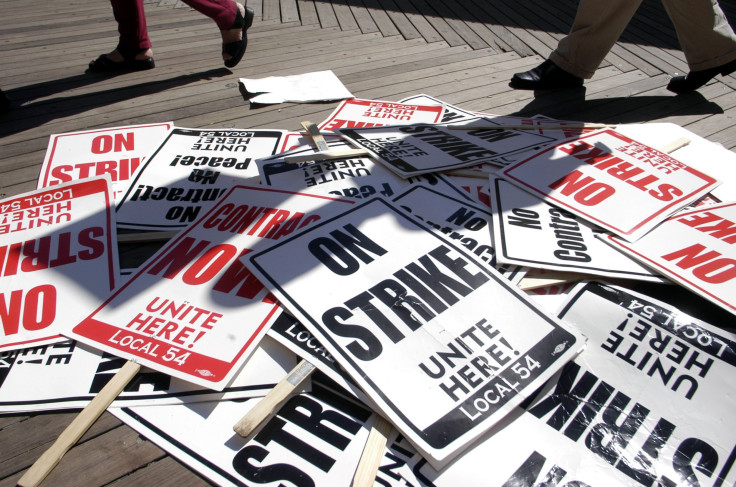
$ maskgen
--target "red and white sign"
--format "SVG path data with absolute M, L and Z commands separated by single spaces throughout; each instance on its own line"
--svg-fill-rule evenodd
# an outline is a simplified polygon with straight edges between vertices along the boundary
M 126 190 L 130 181 L 148 156 L 152 154 L 173 126 L 173 122 L 110 128 L 50 135 L 50 140 L 37 184 L 38 189 L 86 178 L 108 174 L 113 182 L 113 189 L 116 198 Z
M 731 312 L 736 314 L 736 225 L 736 202 L 708 206 L 698 210 L 683 212 L 667 220 L 635 243 L 628 243 L 609 236 L 605 241 L 709 300 Z
M 442 121 L 444 109 L 442 105 L 426 105 L 399 103 L 386 101 L 359 99 L 354 98 L 343 101 L 329 117 L 319 125 L 319 129 L 325 131 L 332 131 L 339 128 L 356 128 L 418 123 L 438 123 Z
M 70 336 L 95 347 L 171 375 L 221 391 L 256 347 L 280 309 L 277 302 L 258 280 L 240 262 L 241 257 L 256 249 L 266 241 L 279 239 L 349 205 L 351 201 L 257 187 L 235 186 L 210 210 L 153 256 L 120 288 L 105 302 L 74 328 Z
M 630 241 L 635 241 L 677 210 L 719 185 L 717 180 L 684 164 L 679 160 L 610 129 L 606 129 L 576 138 L 547 149 L 532 157 L 501 170 L 499 174 L 510 181 L 554 204 L 580 216 Z
M 118 273 L 118 258 L 112 195 L 109 178 L 105 176 L 64 184 L 23 194 L 0 201 L 0 346 L 0 351 L 12 350 L 65 340 L 61 335 L 77 323 L 109 295 L 115 286 Z

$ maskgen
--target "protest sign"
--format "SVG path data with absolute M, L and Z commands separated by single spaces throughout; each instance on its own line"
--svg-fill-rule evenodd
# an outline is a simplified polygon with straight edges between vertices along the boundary
M 683 206 L 703 195 L 718 185 L 717 180 L 684 164 L 679 160 L 610 129 L 605 129 L 575 138 L 544 150 L 535 156 L 500 170 L 499 175 L 546 200 L 630 241 L 634 241 Z
M 733 485 L 736 480 L 734 461 L 736 454 L 736 421 L 733 416 L 736 363 L 734 335 L 691 317 L 671 306 L 625 289 L 593 282 L 576 287 L 560 316 L 588 337 L 588 346 L 557 378 L 546 385 L 532 402 L 514 411 L 502 425 L 490 431 L 476 446 L 451 466 L 438 472 L 423 461 L 413 470 L 424 484 L 445 487 L 476 484 L 480 478 L 488 485 L 542 485 L 546 481 L 559 485 L 676 486 L 680 487 Z M 488 458 L 494 458 L 493 468 L 488 467 Z
M 668 219 L 649 233 L 634 243 L 628 243 L 609 236 L 603 239 L 608 243 L 732 313 L 736 314 L 736 249 L 733 245 L 736 241 L 736 203 L 724 203 L 715 205 L 709 205 L 699 209 L 682 212 Z
M 527 149 L 554 140 L 545 136 L 520 131 L 506 130 L 450 130 L 444 125 L 419 124 L 363 128 L 357 129 L 336 129 L 338 133 L 352 144 L 370 152 L 374 158 L 404 178 L 432 172 L 443 171 L 489 162 L 495 158 Z
M 274 154 L 283 133 L 279 130 L 207 130 L 174 128 L 141 168 L 117 206 L 117 219 L 119 227 L 143 230 L 172 230 L 184 228 L 213 206 L 216 201 L 232 186 L 247 183 L 247 179 L 259 176 L 253 159 Z
M 461 197 L 467 196 L 455 186 L 448 183 L 447 178 L 439 174 L 427 174 L 407 179 L 401 178 L 384 166 L 367 157 L 308 163 L 288 163 L 283 160 L 285 156 L 313 151 L 311 148 L 301 148 L 292 151 L 256 161 L 261 177 L 261 183 L 273 187 L 295 191 L 307 190 L 314 193 L 359 199 L 368 198 L 379 194 L 390 198 L 412 185 L 419 183 L 432 186 L 441 191 Z M 341 146 L 330 144 L 331 148 Z
M 319 124 L 319 130 L 332 131 L 341 128 L 356 128 L 415 123 L 438 123 L 442 120 L 443 106 L 434 104 L 426 105 L 400 103 L 376 100 L 358 99 L 353 98 L 341 102 L 335 110 L 328 116 L 326 120 Z
M 336 211 L 338 206 L 351 205 L 352 201 L 281 191 L 267 188 L 238 186 L 231 189 L 213 208 L 156 253 L 115 293 L 71 331 L 72 337 L 108 352 L 185 380 L 217 390 L 224 387 L 255 348 L 279 310 L 278 304 L 263 286 L 238 260 L 267 240 L 276 241 Z
M 280 302 L 312 333 L 393 424 L 435 464 L 446 462 L 515 406 L 582 348 L 582 338 L 533 306 L 524 295 L 474 255 L 448 242 L 386 200 L 376 197 L 263 250 L 254 252 L 247 257 L 248 265 L 277 296 Z
M 468 201 L 452 198 L 425 186 L 415 186 L 392 200 L 403 209 L 428 225 L 434 228 L 447 239 L 464 248 L 475 255 L 482 261 L 508 279 L 512 280 L 520 269 L 516 266 L 508 266 L 500 265 L 496 259 L 496 253 L 493 245 L 492 232 L 491 214 L 487 209 L 476 206 Z
M 233 435 L 232 424 L 242 415 L 243 410 L 253 406 L 256 400 L 244 402 L 225 401 L 180 406 L 138 407 L 110 410 L 114 415 L 179 460 L 220 486 L 265 485 L 275 487 L 280 485 L 315 486 L 335 486 L 350 485 L 374 418 L 370 411 L 333 393 L 316 387 L 311 393 L 303 393 L 290 399 L 280 410 L 250 441 Z
M 82 408 L 95 396 L 123 364 L 124 360 L 72 341 L 65 342 L 0 353 L 0 412 L 25 412 L 67 408 Z M 113 402 L 113 406 L 176 404 L 194 402 L 264 396 L 295 363 L 295 355 L 272 339 L 266 337 L 234 379 L 222 392 L 215 392 L 159 372 L 146 369 L 139 373 Z M 32 389 L 27 384 L 35 384 Z
M 0 322 L 0 351 L 16 349 L 64 340 L 61 336 L 97 306 L 115 287 L 118 274 L 118 257 L 115 239 L 115 218 L 109 176 L 86 179 L 78 182 L 66 183 L 0 200 Z
M 596 237 L 594 228 L 568 211 L 548 204 L 536 196 L 500 178 L 491 178 L 491 200 L 493 204 L 493 233 L 497 259 L 505 263 L 570 272 L 580 272 L 616 278 L 621 278 L 660 281 L 660 277 L 645 266 L 604 244 Z
M 143 163 L 155 150 L 173 126 L 173 122 L 167 122 L 82 131 L 51 135 L 38 180 L 37 189 L 82 179 L 107 174 L 111 177 L 114 197 L 117 201 L 127 189 L 131 180 Z

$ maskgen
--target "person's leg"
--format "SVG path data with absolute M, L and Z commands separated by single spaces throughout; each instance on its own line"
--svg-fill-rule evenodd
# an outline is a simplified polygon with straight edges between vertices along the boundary
M 114 17 L 118 24 L 119 40 L 117 50 L 126 55 L 130 53 L 136 54 L 151 48 L 152 44 L 148 35 L 147 26 L 143 3 L 143 0 L 110 0 L 113 10 Z
M 112 52 L 101 55 L 89 64 L 89 70 L 94 72 L 129 71 L 150 69 L 154 67 L 153 54 L 151 49 L 152 45 L 148 35 L 143 0 L 110 0 L 113 10 L 114 18 L 118 24 L 119 40 L 117 47 Z
M 718 74 L 726 75 L 736 71 L 736 36 L 716 0 L 663 0 L 663 4 L 675 27 L 680 45 L 684 53 L 691 72 L 686 76 L 674 77 L 667 88 L 677 93 L 684 93 L 698 89 Z
M 622 33 L 643 0 L 581 0 L 578 7 L 574 21 L 569 34 L 559 41 L 557 48 L 549 55 L 549 60 L 559 67 L 575 76 L 587 79 L 591 78 L 596 70 Z
M 240 61 L 247 45 L 247 36 L 246 32 L 252 23 L 253 17 L 253 11 L 233 0 L 181 0 L 192 8 L 214 20 L 221 32 L 223 43 L 222 55 L 226 66 L 233 67 Z
M 580 0 L 573 24 L 568 35 L 560 40 L 557 47 L 549 56 L 545 62 L 533 69 L 513 76 L 510 84 L 513 88 L 524 89 L 560 89 L 578 87 L 583 84 L 583 79 L 590 79 L 598 67 L 615 43 L 640 5 L 642 0 Z

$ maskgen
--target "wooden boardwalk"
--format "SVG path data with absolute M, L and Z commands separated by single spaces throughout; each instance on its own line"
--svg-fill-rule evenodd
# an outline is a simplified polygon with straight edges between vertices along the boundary
M 664 89 L 670 76 L 688 71 L 671 24 L 658 0 L 647 0 L 583 93 L 553 94 L 511 90 L 507 84 L 513 73 L 531 68 L 543 60 L 569 28 L 578 2 L 571 0 L 454 0 L 248 0 L 256 15 L 245 60 L 232 71 L 221 66 L 219 33 L 211 21 L 176 0 L 150 1 L 145 5 L 158 68 L 152 71 L 107 77 L 84 74 L 87 62 L 116 45 L 116 28 L 108 1 L 102 0 L 48 1 L 0 0 L 0 86 L 12 101 L 12 111 L 0 116 L 0 199 L 35 189 L 50 134 L 132 124 L 171 121 L 183 128 L 272 128 L 296 130 L 302 120 L 322 121 L 337 104 L 290 104 L 251 109 L 238 90 L 238 80 L 331 69 L 356 97 L 393 101 L 422 92 L 466 109 L 503 115 L 523 114 L 608 123 L 669 121 L 732 150 L 736 147 L 736 78 L 718 78 L 696 93 L 677 97 Z M 43 483 L 50 486 L 206 485 L 210 484 L 106 412 Z M 72 419 L 77 412 L 54 412 L 45 414 L 0 416 L 0 487 L 12 486 Z M 736 1 L 720 1 L 731 19 L 736 19 Z

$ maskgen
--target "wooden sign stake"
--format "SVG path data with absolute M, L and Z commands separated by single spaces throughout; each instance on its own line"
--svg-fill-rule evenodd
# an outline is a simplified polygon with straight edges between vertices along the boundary
M 302 384 L 316 369 L 314 365 L 306 360 L 301 360 L 285 377 L 242 418 L 233 426 L 233 430 L 242 437 L 247 438 L 262 424 L 272 418 L 291 395 L 297 392 Z
M 388 436 L 392 429 L 391 423 L 381 416 L 377 415 L 376 421 L 370 432 L 353 480 L 352 487 L 371 487 L 375 485 L 375 479 L 382 459 L 384 454 Z
M 55 442 L 43 453 L 18 481 L 17 486 L 24 487 L 35 487 L 48 475 L 59 462 L 66 452 L 72 447 L 107 408 L 139 371 L 141 366 L 135 362 L 127 361 L 123 366 L 59 436 Z

